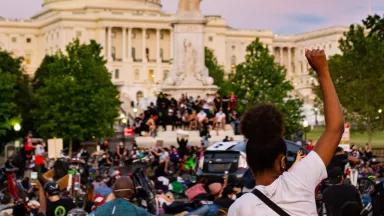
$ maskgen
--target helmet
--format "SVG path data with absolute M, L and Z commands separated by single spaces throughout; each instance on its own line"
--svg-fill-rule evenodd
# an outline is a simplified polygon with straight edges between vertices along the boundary
M 47 182 L 44 186 L 45 193 L 46 191 L 50 197 L 51 196 L 57 195 L 61 192 L 60 191 L 58 184 L 55 182 Z

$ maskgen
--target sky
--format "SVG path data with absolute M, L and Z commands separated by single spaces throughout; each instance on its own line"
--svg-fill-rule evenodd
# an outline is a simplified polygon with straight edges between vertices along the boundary
M 348 25 L 354 23 L 360 23 L 370 12 L 384 15 L 384 0 L 202 0 L 202 12 L 206 15 L 221 15 L 231 27 L 247 29 L 266 29 L 271 30 L 277 34 L 286 35 L 300 33 L 314 30 L 325 27 L 341 25 Z M 8 18 L 16 18 L 23 19 L 28 18 L 37 13 L 41 8 L 42 0 L 0 0 L 0 16 Z M 176 11 L 178 0 L 162 0 L 163 6 L 163 10 L 170 13 L 174 13 Z

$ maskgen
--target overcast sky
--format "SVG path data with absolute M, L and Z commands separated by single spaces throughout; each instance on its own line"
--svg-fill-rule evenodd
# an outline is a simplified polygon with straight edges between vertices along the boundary
M 202 10 L 205 15 L 222 15 L 232 27 L 236 28 L 259 29 L 269 29 L 279 34 L 292 34 L 309 31 L 324 27 L 339 25 L 346 25 L 359 22 L 368 15 L 370 8 L 373 13 L 383 14 L 384 10 L 384 0 L 202 0 Z M 8 18 L 27 18 L 39 11 L 43 0 L 0 0 L 0 16 Z M 165 12 L 175 12 L 178 0 L 162 0 Z

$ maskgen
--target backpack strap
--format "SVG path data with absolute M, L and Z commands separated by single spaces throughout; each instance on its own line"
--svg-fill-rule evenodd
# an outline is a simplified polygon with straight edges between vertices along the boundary
M 257 189 L 256 188 L 251 192 L 270 208 L 278 214 L 278 215 L 283 216 L 288 216 L 290 215 L 286 212 L 280 207 L 275 203 L 272 201 L 261 192 Z

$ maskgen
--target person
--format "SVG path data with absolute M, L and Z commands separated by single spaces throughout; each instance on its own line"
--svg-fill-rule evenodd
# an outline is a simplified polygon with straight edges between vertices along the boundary
M 327 177 L 326 167 L 330 162 L 338 145 L 342 135 L 344 127 L 343 113 L 329 71 L 325 54 L 323 50 L 309 50 L 305 52 L 309 63 L 317 74 L 324 100 L 325 122 L 325 129 L 318 141 L 313 151 L 312 151 L 287 171 L 287 147 L 283 139 L 284 131 L 282 114 L 272 105 L 260 105 L 247 111 L 243 117 L 241 123 L 242 132 L 247 140 L 246 151 L 248 164 L 253 174 L 256 184 L 256 186 L 251 193 L 244 194 L 231 205 L 228 214 L 230 216 L 265 215 L 293 215 L 297 216 L 308 215 L 317 215 L 317 211 L 315 199 L 315 188 L 321 181 Z
M 128 151 L 125 146 L 123 142 L 120 142 L 118 146 L 116 146 L 116 155 L 117 159 L 121 161 L 121 160 L 125 160 L 128 156 Z
M 201 129 L 203 125 L 207 118 L 207 114 L 203 111 L 205 110 L 200 110 L 200 111 L 197 115 L 198 124 L 198 128 Z
M 356 215 L 356 216 L 360 215 L 362 208 L 361 198 L 359 193 L 357 189 L 353 186 L 349 184 L 343 184 L 344 180 L 343 174 L 343 170 L 339 167 L 335 167 L 329 171 L 329 181 L 333 184 L 324 190 L 323 195 L 323 199 L 326 209 L 327 215 L 332 216 L 341 216 L 345 215 L 352 216 Z
M 218 112 L 216 113 L 215 118 L 215 127 L 218 135 L 218 130 L 220 129 L 224 130 L 225 129 L 226 119 L 226 115 L 223 111 L 223 108 L 220 108 Z
M 89 216 L 105 216 L 103 215 L 120 216 L 126 215 L 135 216 L 147 216 L 151 215 L 144 209 L 136 206 L 129 201 L 135 196 L 134 190 L 134 186 L 132 181 L 130 177 L 126 176 L 123 176 L 117 179 L 113 187 L 113 193 L 115 198 L 112 200 L 99 207 L 93 212 Z
M 75 208 L 75 204 L 71 198 L 63 197 L 60 196 L 60 190 L 58 184 L 55 182 L 49 182 L 45 183 L 44 188 L 41 185 L 37 180 L 37 182 L 39 190 L 39 197 L 40 207 L 39 211 L 40 213 L 44 213 L 45 216 L 65 216 L 71 209 Z

